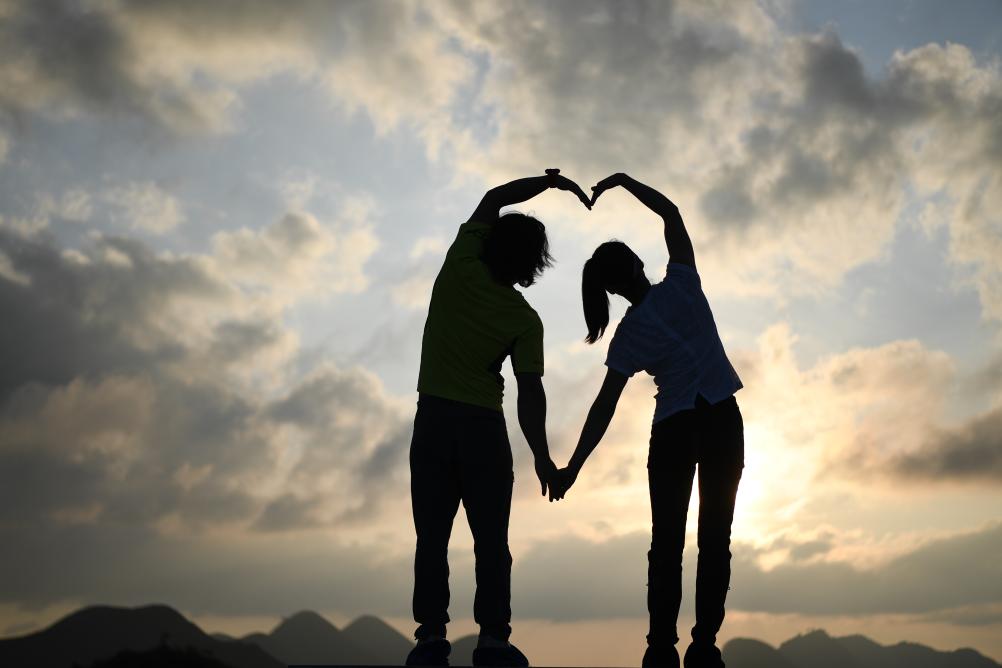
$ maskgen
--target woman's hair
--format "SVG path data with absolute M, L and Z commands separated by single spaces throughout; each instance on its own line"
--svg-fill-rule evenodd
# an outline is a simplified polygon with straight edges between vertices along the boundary
M 634 252 L 623 242 L 613 240 L 604 243 L 597 247 L 592 256 L 584 265 L 582 276 L 582 295 L 584 314 L 588 331 L 585 340 L 591 345 L 602 337 L 609 321 L 609 301 L 607 292 L 612 287 L 626 286 L 633 277 L 636 263 L 638 259 Z
M 552 266 L 553 259 L 550 255 L 548 241 L 544 225 L 533 217 L 512 211 L 500 217 L 485 240 L 482 258 L 495 280 L 506 285 L 518 284 L 523 287 L 529 287 L 542 272 L 544 268 Z

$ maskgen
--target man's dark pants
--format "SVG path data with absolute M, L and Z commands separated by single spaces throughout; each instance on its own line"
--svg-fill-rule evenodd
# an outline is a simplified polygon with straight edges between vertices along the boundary
M 649 646 L 668 647 L 678 642 L 677 621 L 682 592 L 681 577 L 687 512 L 694 478 L 698 466 L 699 505 L 698 530 L 698 557 L 696 581 L 696 623 L 692 631 L 693 643 L 714 644 L 724 617 L 724 608 L 730 577 L 730 535 L 736 495 L 744 463 L 743 420 L 734 397 L 712 405 L 699 395 L 695 408 L 675 413 L 653 425 L 648 466 L 652 513 L 652 544 L 649 552 L 648 605 L 650 616 Z
M 510 576 L 512 560 L 508 545 L 508 529 L 513 481 L 512 455 L 503 414 L 490 409 L 423 394 L 419 398 L 410 453 L 411 489 L 414 522 L 417 536 L 414 573 L 413 615 L 419 625 L 414 637 L 445 636 L 450 594 L 447 551 L 454 518 L 462 501 L 474 540 L 476 586 L 474 617 L 482 632 L 506 641 L 510 634 Z

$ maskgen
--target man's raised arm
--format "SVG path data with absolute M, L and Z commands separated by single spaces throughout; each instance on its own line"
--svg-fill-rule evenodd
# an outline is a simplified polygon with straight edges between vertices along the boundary
M 573 192 L 587 208 L 591 209 L 591 202 L 578 185 L 569 179 L 560 175 L 558 169 L 547 169 L 545 175 L 518 179 L 493 188 L 486 193 L 478 206 L 469 219 L 473 221 L 493 223 L 498 219 L 501 208 L 529 200 L 546 190 L 553 187 Z

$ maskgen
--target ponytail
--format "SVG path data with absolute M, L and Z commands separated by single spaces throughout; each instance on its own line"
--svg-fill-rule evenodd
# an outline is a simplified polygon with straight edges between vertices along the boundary
M 605 286 L 605 282 L 602 270 L 597 259 L 593 257 L 585 262 L 582 274 L 582 296 L 584 315 L 588 331 L 585 341 L 593 345 L 603 334 L 609 322 L 609 301 Z
M 642 263 L 628 246 L 621 241 L 611 240 L 598 246 L 590 259 L 586 261 L 582 274 L 582 298 L 585 319 L 588 331 L 585 341 L 591 345 L 602 337 L 609 323 L 609 303 L 608 292 L 610 287 L 618 290 L 623 286 L 629 284 L 635 275 L 637 264 L 642 268 Z

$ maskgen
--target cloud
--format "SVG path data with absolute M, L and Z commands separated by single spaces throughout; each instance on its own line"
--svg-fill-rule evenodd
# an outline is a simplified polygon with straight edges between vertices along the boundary
M 962 605 L 996 605 L 1002 601 L 1001 571 L 997 560 L 985 557 L 1002 551 L 1002 526 L 996 525 L 927 542 L 899 556 L 865 568 L 834 559 L 786 560 L 767 570 L 759 562 L 764 552 L 745 543 L 731 544 L 733 552 L 731 590 L 728 597 L 729 611 L 816 615 L 863 615 L 889 613 L 917 615 L 946 614 Z M 563 621 L 600 618 L 645 616 L 646 555 L 651 540 L 648 531 L 623 535 L 597 542 L 566 535 L 539 542 L 516 561 L 512 595 L 521 615 Z M 684 555 L 685 592 L 693 591 L 696 550 L 691 547 Z M 690 596 L 685 596 L 684 611 L 692 610 Z
M 349 112 L 363 108 L 382 132 L 404 122 L 414 122 L 430 141 L 444 132 L 431 129 L 439 125 L 458 85 L 472 73 L 469 63 L 446 44 L 447 40 L 416 3 L 328 2 L 304 0 L 277 7 L 268 3 L 116 2 L 100 0 L 84 4 L 62 1 L 43 7 L 6 1 L 0 9 L 0 63 L 0 108 L 13 116 L 38 113 L 59 118 L 97 112 L 138 118 L 176 135 L 194 135 L 232 130 L 242 88 L 282 72 L 325 87 Z
M 924 480 L 938 480 L 981 481 L 989 483 L 1002 483 L 1002 408 L 997 408 L 985 414 L 974 417 L 958 428 L 946 430 L 940 429 L 921 449 L 895 455 L 888 464 L 891 473 L 905 479 Z
M 213 261 L 230 280 L 250 288 L 268 286 L 273 293 L 289 293 L 295 297 L 310 292 L 359 292 L 367 286 L 367 278 L 363 270 L 365 264 L 380 244 L 368 220 L 368 209 L 349 211 L 332 226 L 323 225 L 314 216 L 304 212 L 292 212 L 261 230 L 245 228 L 218 232 L 212 236 Z
M 567 173 L 590 180 L 620 168 L 667 190 L 688 218 L 705 265 L 730 293 L 776 297 L 818 293 L 836 286 L 849 269 L 881 257 L 912 200 L 945 202 L 928 224 L 950 229 L 950 260 L 971 267 L 970 285 L 978 291 L 986 319 L 1002 319 L 1002 280 L 997 266 L 1002 180 L 993 167 L 1002 155 L 1002 79 L 995 63 L 979 63 L 964 45 L 930 45 L 895 54 L 879 77 L 867 76 L 858 55 L 831 30 L 813 35 L 785 35 L 769 7 L 749 2 L 740 8 L 681 0 L 669 3 L 646 2 L 448 3 L 297 2 L 275 8 L 266 3 L 98 2 L 83 6 L 60 2 L 46 11 L 13 2 L 5 6 L 2 39 L 9 56 L 0 68 L 1 106 L 12 114 L 106 112 L 131 114 L 180 134 L 227 128 L 243 89 L 283 72 L 329 91 L 336 106 L 366 114 L 380 133 L 406 127 L 416 132 L 431 156 L 445 155 L 463 177 L 494 183 L 560 163 Z M 615 223 L 631 238 L 637 210 L 612 197 L 581 226 L 593 236 Z
M 944 405 L 955 376 L 954 362 L 946 352 L 927 349 L 916 340 L 895 341 L 872 348 L 855 348 L 820 358 L 814 365 L 802 369 L 793 353 L 796 339 L 788 325 L 782 323 L 769 327 L 758 339 L 757 350 L 734 350 L 732 358 L 747 388 L 737 395 L 746 419 L 747 438 L 754 446 L 747 454 L 754 478 L 761 474 L 770 480 L 793 483 L 761 491 L 773 504 L 788 496 L 791 503 L 809 492 L 805 487 L 822 482 L 826 476 L 838 470 L 850 477 L 856 475 L 861 467 L 842 468 L 843 464 L 860 456 L 880 457 L 911 450 L 943 417 Z
M 165 534 L 147 527 L 109 523 L 93 525 L 23 527 L 4 531 L 4 540 L 17 549 L 4 550 L 0 558 L 0 600 L 18 603 L 29 609 L 57 602 L 105 602 L 131 606 L 161 600 L 192 614 L 208 613 L 268 615 L 302 609 L 344 610 L 345 615 L 365 611 L 377 614 L 406 614 L 411 574 L 408 557 L 374 555 L 370 548 L 357 546 L 319 536 L 297 536 L 292 550 L 289 538 L 263 534 L 240 536 L 218 534 L 192 535 Z
M 3 46 L 0 70 L 0 107 L 13 116 L 39 111 L 58 117 L 89 111 L 106 111 L 139 115 L 178 132 L 190 132 L 222 127 L 234 96 L 224 89 L 199 86 L 190 75 L 154 66 L 150 51 L 116 19 L 112 3 L 103 2 L 84 4 L 60 1 L 46 6 L 5 1 L 0 10 L 0 42 Z
M 972 604 L 997 603 L 1002 599 L 1002 588 L 998 560 L 985 557 L 1002 552 L 1002 526 L 994 525 L 980 530 L 931 541 L 905 554 L 870 569 L 860 569 L 845 563 L 826 561 L 803 564 L 786 562 L 766 572 L 754 563 L 754 552 L 740 551 L 735 553 L 734 584 L 729 599 L 736 608 L 776 613 L 789 612 L 808 614 L 842 614 L 857 615 L 887 613 L 915 614 Z
M 6 259 L 0 281 L 0 307 L 11 320 L 0 335 L 0 364 L 5 370 L 0 389 L 0 460 L 3 464 L 3 506 L 0 527 L 106 523 L 153 527 L 184 526 L 196 532 L 212 525 L 279 528 L 291 491 L 306 492 L 328 511 L 318 522 L 329 524 L 365 516 L 378 508 L 388 493 L 381 477 L 397 474 L 410 429 L 397 403 L 370 374 L 331 366 L 306 379 L 292 373 L 299 342 L 281 321 L 282 310 L 307 289 L 346 290 L 362 279 L 360 264 L 368 255 L 355 244 L 355 262 L 337 262 L 345 242 L 370 238 L 353 226 L 329 230 L 307 214 L 290 215 L 266 230 L 218 237 L 212 254 L 180 256 L 155 252 L 141 242 L 121 237 L 97 237 L 80 250 L 64 250 L 47 234 L 0 226 L 0 257 Z
M 384 501 L 399 496 L 394 490 L 405 489 L 406 452 L 410 441 L 410 415 L 403 402 L 389 398 L 376 377 L 358 370 L 343 371 L 331 368 L 315 371 L 287 395 L 271 404 L 267 409 L 270 419 L 293 430 L 290 438 L 302 448 L 301 455 L 288 472 L 288 485 L 298 493 L 271 510 L 271 514 L 262 518 L 260 526 L 270 529 L 293 526 L 303 520 L 283 511 L 292 506 L 314 508 L 317 497 L 325 499 L 323 515 L 327 524 L 373 519 Z
M 184 221 L 185 217 L 180 204 L 177 199 L 152 182 L 134 182 L 113 188 L 105 193 L 104 199 L 121 210 L 122 215 L 128 220 L 131 228 L 143 230 L 155 234 L 164 234 L 171 231 Z
M 82 222 L 88 220 L 93 212 L 93 203 L 90 194 L 84 190 L 77 188 L 66 191 L 57 197 L 47 194 L 40 197 L 36 214 L 45 219 L 54 217 L 61 220 L 73 222 Z
M 979 291 L 986 319 L 1000 318 L 998 246 L 1000 179 L 995 168 L 1000 156 L 1002 81 L 996 63 L 979 63 L 963 45 L 929 45 L 895 55 L 879 77 L 868 77 L 857 54 L 830 31 L 812 35 L 787 35 L 761 6 L 748 3 L 741 10 L 705 3 L 551 3 L 470 6 L 436 5 L 436 16 L 463 42 L 487 55 L 487 71 L 472 104 L 495 110 L 495 129 L 480 151 L 457 156 L 460 169 L 492 183 L 538 171 L 539 165 L 559 162 L 568 174 L 589 180 L 620 169 L 667 191 L 681 206 L 708 271 L 727 277 L 720 282 L 729 293 L 770 297 L 820 293 L 837 285 L 849 269 L 881 257 L 910 201 L 944 196 L 954 205 L 938 223 L 949 228 L 952 261 L 974 266 L 973 286 Z M 581 223 L 583 231 L 616 228 L 626 238 L 649 238 L 629 222 L 641 209 L 621 203 L 613 196 Z

